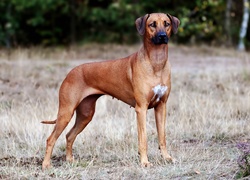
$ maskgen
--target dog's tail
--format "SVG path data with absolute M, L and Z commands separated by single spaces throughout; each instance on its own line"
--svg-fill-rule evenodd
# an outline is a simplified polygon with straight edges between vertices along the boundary
M 55 124 L 56 122 L 56 120 L 50 121 L 44 120 L 46 121 L 41 121 L 41 123 L 46 124 Z

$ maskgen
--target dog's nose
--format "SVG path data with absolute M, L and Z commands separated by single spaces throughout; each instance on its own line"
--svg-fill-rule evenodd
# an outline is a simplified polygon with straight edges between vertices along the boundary
M 158 35 L 159 40 L 165 40 L 167 36 L 165 32 L 159 32 Z
M 167 32 L 161 31 L 157 33 L 152 39 L 153 43 L 157 45 L 163 44 L 167 44 L 168 42 L 168 37 L 166 33 Z

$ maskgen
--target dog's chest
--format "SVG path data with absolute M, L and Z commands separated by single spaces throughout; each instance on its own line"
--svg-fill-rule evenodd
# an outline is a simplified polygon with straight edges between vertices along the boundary
M 153 94 L 153 98 L 152 96 L 151 103 L 155 104 L 153 103 L 158 103 L 160 100 L 166 93 L 168 89 L 168 87 L 164 85 L 159 84 L 152 88 Z

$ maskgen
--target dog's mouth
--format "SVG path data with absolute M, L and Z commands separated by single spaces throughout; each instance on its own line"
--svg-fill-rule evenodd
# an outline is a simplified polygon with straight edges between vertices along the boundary
M 160 32 L 156 34 L 152 39 L 152 41 L 155 45 L 168 44 L 168 41 L 169 39 L 165 32 Z

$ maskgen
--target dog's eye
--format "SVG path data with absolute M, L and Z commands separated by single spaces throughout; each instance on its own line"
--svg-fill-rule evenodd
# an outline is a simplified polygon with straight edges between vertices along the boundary
M 167 27 L 171 24 L 165 21 L 164 22 L 164 26 Z
M 153 23 L 149 24 L 149 26 L 155 28 L 156 26 L 156 22 L 154 21 Z

